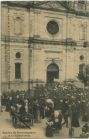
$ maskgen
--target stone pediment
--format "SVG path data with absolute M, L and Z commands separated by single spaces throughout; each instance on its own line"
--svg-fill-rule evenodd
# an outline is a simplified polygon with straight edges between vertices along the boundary
M 35 3 L 35 7 L 43 8 L 44 9 L 55 10 L 59 11 L 60 10 L 66 11 L 67 9 L 66 8 L 61 2 L 57 1 L 49 1 L 45 2 L 41 2 Z

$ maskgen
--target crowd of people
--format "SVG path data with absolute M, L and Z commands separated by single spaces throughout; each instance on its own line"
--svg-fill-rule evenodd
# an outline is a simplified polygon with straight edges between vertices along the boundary
M 89 123 L 89 88 L 79 88 L 71 84 L 66 84 L 54 83 L 52 84 L 44 84 L 38 85 L 38 84 L 33 88 L 35 89 L 24 91 L 16 91 L 16 92 L 12 90 L 9 92 L 3 93 L 2 96 L 2 106 L 6 106 L 6 111 L 7 111 L 11 112 L 14 107 L 16 111 L 17 112 L 22 114 L 25 113 L 30 113 L 32 116 L 33 124 L 34 122 L 38 122 L 42 119 L 47 118 L 47 129 L 46 136 L 49 136 L 47 132 L 49 131 L 52 133 L 51 129 L 58 129 L 60 130 L 65 124 L 67 128 L 68 126 L 69 128 L 69 123 L 68 118 L 70 118 L 71 130 L 73 126 L 74 127 L 79 127 L 80 125 L 80 119 L 85 122 L 88 123 Z M 87 130 L 86 132 L 89 132 L 89 126 Z M 53 134 L 49 135 L 52 136 L 52 135 Z M 71 132 L 70 135 L 71 137 Z

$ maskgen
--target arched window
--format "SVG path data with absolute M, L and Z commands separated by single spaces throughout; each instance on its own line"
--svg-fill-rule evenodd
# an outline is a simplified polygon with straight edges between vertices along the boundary
M 16 58 L 20 58 L 21 57 L 21 53 L 19 52 L 16 53 Z
M 80 60 L 84 60 L 84 56 L 82 55 L 80 55 Z
M 21 79 L 21 63 L 15 63 L 15 79 Z

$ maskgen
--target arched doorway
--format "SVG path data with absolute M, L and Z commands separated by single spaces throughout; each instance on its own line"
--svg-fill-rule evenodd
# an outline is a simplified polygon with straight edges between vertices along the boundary
M 58 64 L 52 63 L 49 65 L 48 64 L 47 71 L 47 83 L 53 83 L 54 81 L 54 79 L 58 79 L 59 77 L 59 67 L 56 65 Z

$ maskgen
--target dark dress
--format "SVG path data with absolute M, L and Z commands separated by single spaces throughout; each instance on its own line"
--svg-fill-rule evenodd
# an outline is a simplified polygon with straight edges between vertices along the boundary
M 79 117 L 77 112 L 73 112 L 72 115 L 72 119 L 71 123 L 72 127 L 79 127 L 80 126 L 79 121 Z
M 48 125 L 47 124 L 46 131 L 46 137 L 53 137 L 53 130 L 52 126 Z
M 52 109 L 54 108 L 48 107 L 47 108 L 45 111 L 45 115 L 46 117 L 50 117 L 52 114 L 54 110 Z
M 79 111 L 77 105 L 73 105 L 72 108 L 71 121 L 71 126 L 74 127 L 80 127 L 79 120 Z
M 20 115 L 24 115 L 26 113 L 25 109 L 26 108 L 22 105 L 19 111 Z
M 89 118 L 89 115 L 85 112 L 82 118 L 82 121 L 87 122 L 88 122 Z
M 60 130 L 62 127 L 62 123 L 61 125 L 62 119 L 62 115 L 61 114 L 57 117 L 59 118 L 54 118 L 54 126 L 55 128 Z M 58 122 L 55 121 L 58 119 Z

